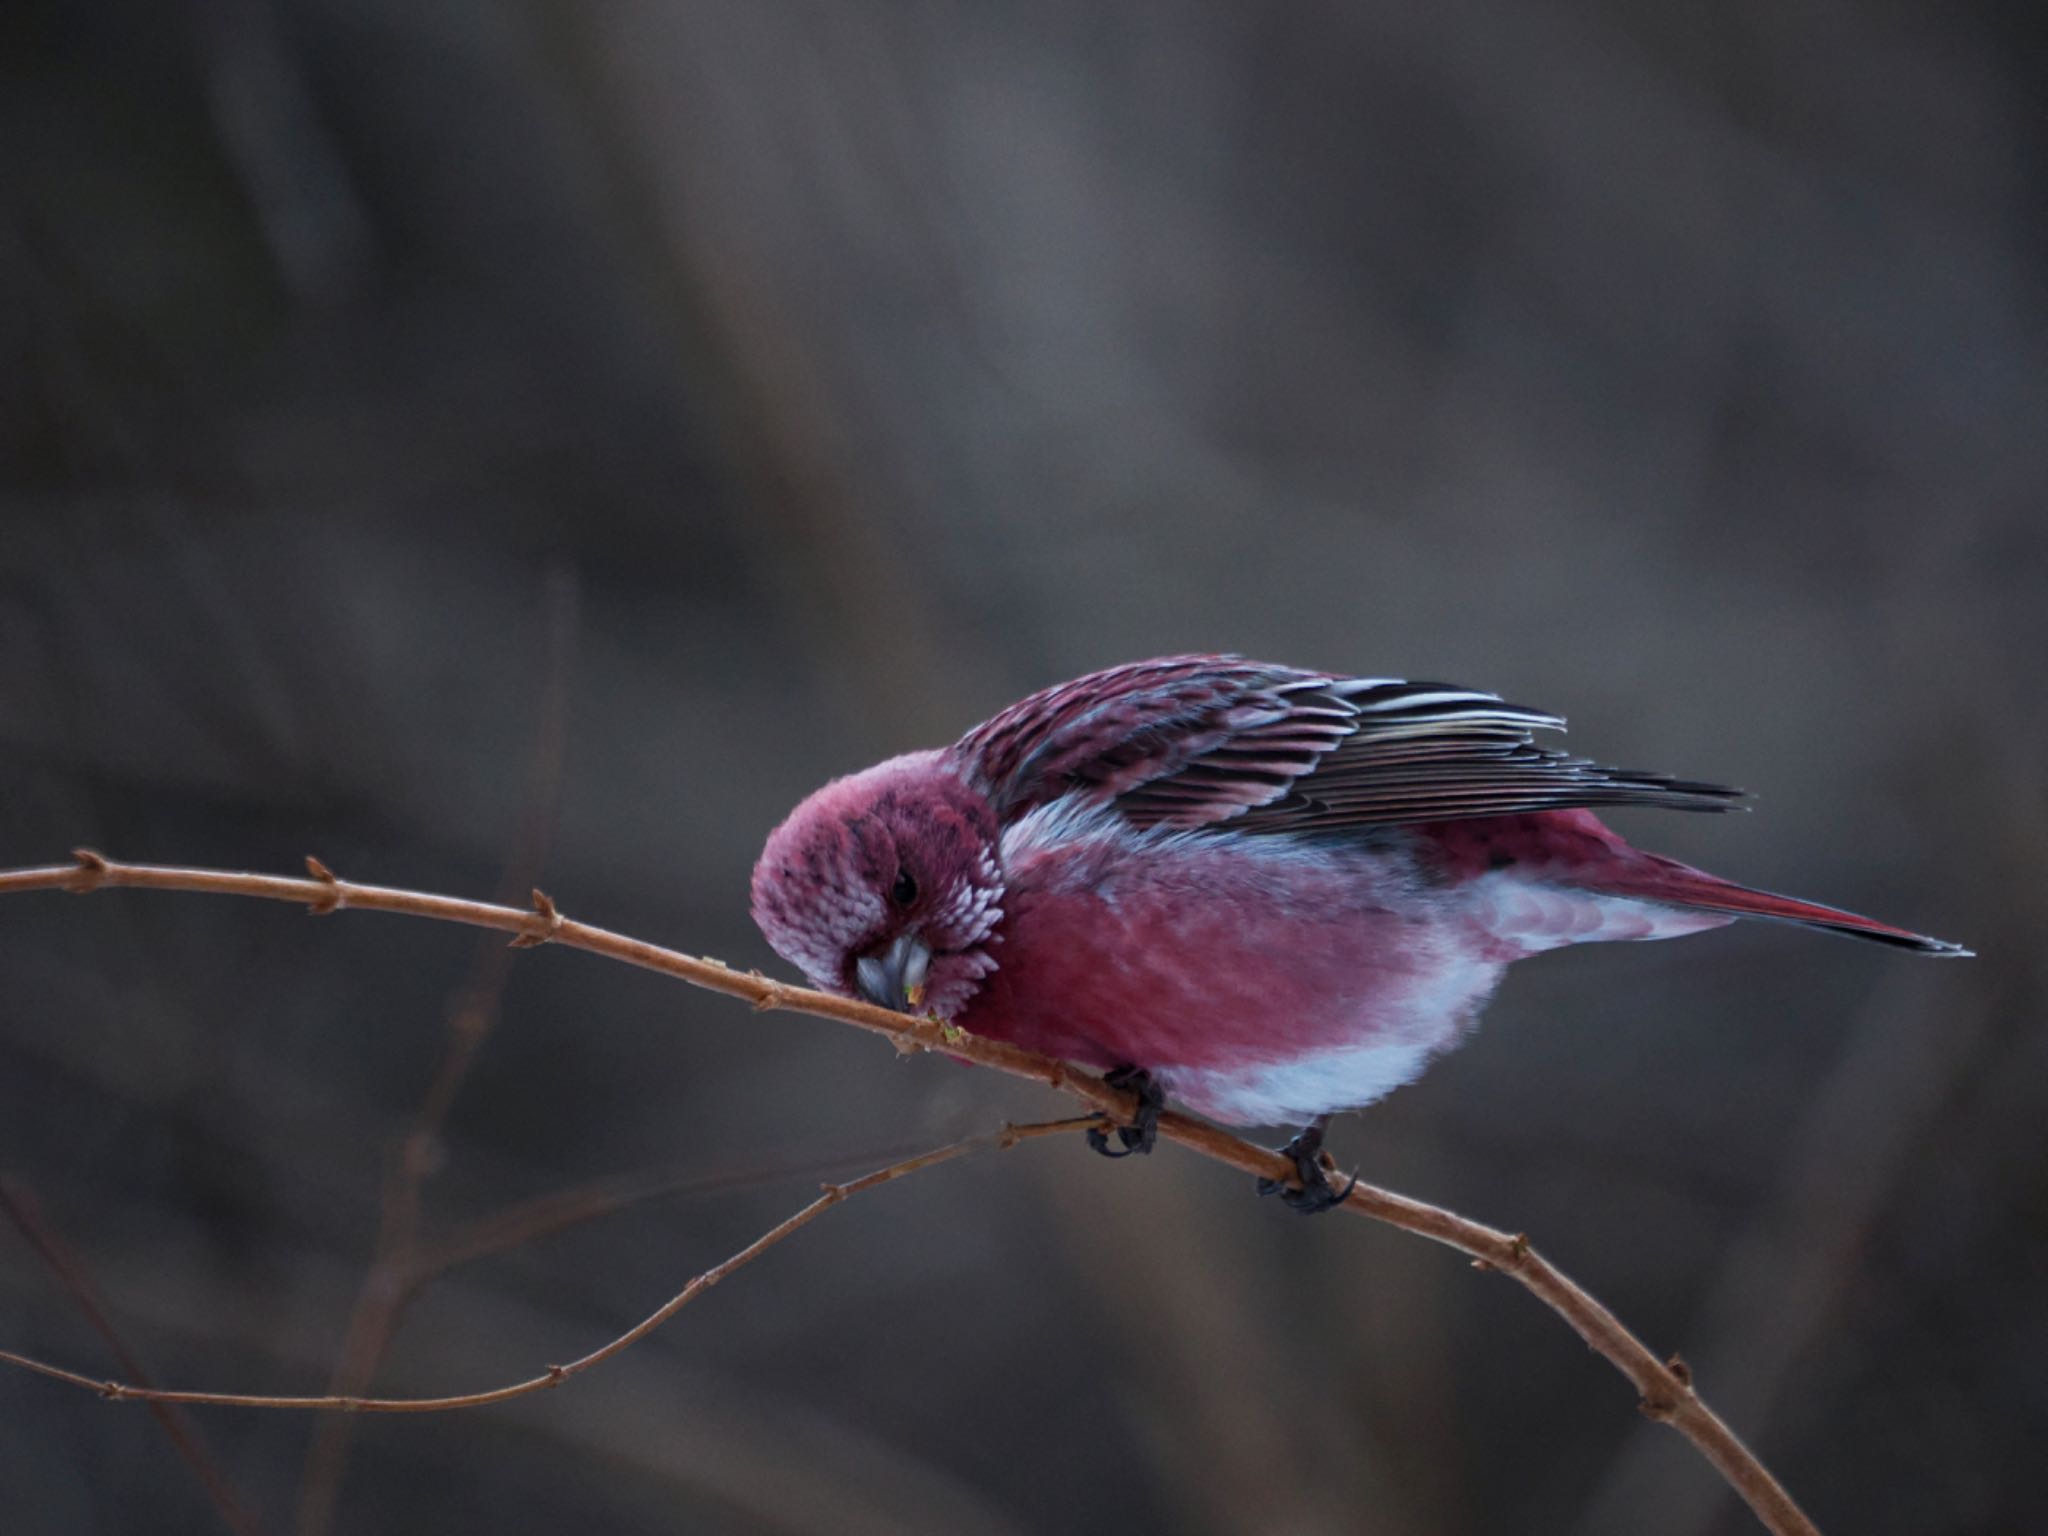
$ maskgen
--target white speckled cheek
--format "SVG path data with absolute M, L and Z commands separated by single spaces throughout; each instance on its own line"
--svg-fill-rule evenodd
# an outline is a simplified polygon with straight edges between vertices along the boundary
M 926 998 L 926 1009 L 944 1019 L 950 1019 L 962 1012 L 980 989 L 984 979 L 998 968 L 998 963 L 985 952 L 977 951 L 946 956 L 938 973 L 941 979 L 934 982 Z
M 819 986 L 836 989 L 840 984 L 840 973 L 845 957 L 861 935 L 878 926 L 884 914 L 880 900 L 861 888 L 842 881 L 815 893 L 809 912 L 801 920 L 783 924 L 772 939 L 781 954 Z
M 948 950 L 970 950 L 985 941 L 1001 921 L 1003 888 L 1001 872 L 991 852 L 984 850 L 980 856 L 974 879 L 961 884 L 952 891 L 946 905 L 934 914 L 925 926 Z

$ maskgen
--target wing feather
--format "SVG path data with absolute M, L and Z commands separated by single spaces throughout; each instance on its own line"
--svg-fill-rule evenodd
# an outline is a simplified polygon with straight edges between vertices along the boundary
M 1446 683 L 1347 678 L 1217 656 L 1180 656 L 1109 669 L 1031 696 L 972 731 L 952 750 L 992 795 L 1005 822 L 1068 794 L 1104 799 L 1136 825 L 1196 828 L 1225 822 L 1243 832 L 1304 833 L 1567 808 L 1643 805 L 1692 810 L 1727 810 L 1741 793 L 1716 784 L 1609 767 L 1534 744 L 1534 731 L 1563 729 L 1562 717 Z

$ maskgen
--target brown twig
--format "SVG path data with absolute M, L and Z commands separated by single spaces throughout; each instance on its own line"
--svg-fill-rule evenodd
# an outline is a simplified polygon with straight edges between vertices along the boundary
M 978 1151 L 1006 1149 L 1025 1141 L 1069 1133 L 1100 1123 L 1101 1116 L 1090 1115 L 1024 1125 L 1006 1125 L 996 1132 L 959 1141 L 913 1156 L 842 1184 L 825 1183 L 819 1196 L 728 1258 L 693 1278 L 682 1290 L 642 1320 L 598 1348 L 566 1364 L 547 1366 L 541 1374 L 502 1387 L 466 1394 L 433 1397 L 293 1396 L 158 1389 L 131 1382 L 100 1380 L 1 1349 L 0 1360 L 36 1374 L 87 1389 L 111 1401 L 139 1401 L 155 1405 L 181 1404 L 350 1413 L 436 1413 L 494 1405 L 548 1390 L 616 1356 L 664 1324 L 703 1293 L 833 1207 L 861 1192 Z
M 1051 1058 L 999 1041 L 975 1037 L 934 1020 L 909 1018 L 860 1002 L 793 986 L 566 918 L 537 890 L 532 911 L 340 880 L 320 865 L 309 879 L 117 862 L 82 848 L 71 865 L 0 872 L 0 894 L 34 890 L 90 891 L 114 887 L 238 895 L 307 905 L 315 911 L 356 910 L 397 913 L 492 928 L 536 944 L 553 943 L 615 959 L 751 1002 L 757 1010 L 787 1010 L 840 1022 L 890 1038 L 901 1052 L 935 1051 L 1060 1089 L 1119 1121 L 1136 1113 L 1135 1097 Z M 1549 1306 L 1635 1386 L 1644 1415 L 1675 1428 L 1692 1442 L 1776 1536 L 1817 1536 L 1816 1529 L 1780 1484 L 1696 1393 L 1690 1378 L 1653 1354 L 1616 1317 L 1536 1251 L 1527 1239 L 1360 1182 L 1341 1207 L 1458 1249 L 1482 1268 L 1508 1274 Z M 1176 1112 L 1160 1117 L 1162 1138 L 1256 1176 L 1294 1181 L 1293 1166 L 1280 1155 Z M 100 1389 L 99 1382 L 41 1367 L 44 1373 Z M 319 1399 L 280 1400 L 298 1406 L 336 1406 Z
M 31 1189 L 14 1179 L 0 1176 L 0 1206 L 56 1278 L 88 1325 L 97 1333 L 122 1371 L 142 1387 L 149 1387 L 148 1373 L 111 1321 L 83 1261 L 43 1217 Z M 196 1426 L 171 1403 L 150 1402 L 150 1409 L 178 1453 L 199 1479 L 225 1524 L 240 1536 L 259 1536 L 263 1526 L 212 1456 Z
M 768 1162 L 749 1159 L 745 1166 L 712 1173 L 623 1176 L 600 1180 L 517 1202 L 460 1225 L 444 1238 L 415 1243 L 405 1268 L 387 1273 L 395 1309 L 407 1304 L 425 1287 L 453 1270 L 657 1199 L 735 1191 L 805 1174 L 815 1175 L 871 1163 L 908 1158 L 916 1152 L 916 1145 L 898 1145 L 822 1158 Z M 1101 1115 L 1089 1115 L 1072 1121 L 1077 1128 L 1100 1122 Z
M 713 1172 L 649 1172 L 616 1176 L 519 1201 L 460 1225 L 438 1241 L 420 1243 L 404 1283 L 414 1289 L 453 1270 L 653 1200 L 734 1191 L 804 1174 L 819 1175 L 881 1160 L 895 1160 L 914 1154 L 916 1145 L 897 1145 L 858 1152 L 780 1161 L 747 1160 L 744 1165 Z

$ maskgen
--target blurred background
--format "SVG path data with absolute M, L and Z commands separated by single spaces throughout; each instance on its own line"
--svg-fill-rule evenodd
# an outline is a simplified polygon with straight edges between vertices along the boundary
M 1761 924 L 1671 944 L 1591 947 L 1518 967 L 1472 1044 L 1334 1138 L 1367 1177 L 1532 1236 L 1702 1386 L 1830 1532 L 2018 1532 L 2039 1517 L 2036 1459 L 2048 1416 L 2048 1039 L 2041 1027 L 2047 859 L 2048 410 L 2042 61 L 2025 7 L 1862 3 L 1039 6 L 13 0 L 0 19 L 0 866 L 48 863 L 82 842 L 120 857 L 293 871 L 310 851 L 350 877 L 479 896 L 541 884 L 573 915 L 752 966 L 774 964 L 745 915 L 746 875 L 768 827 L 825 777 L 953 735 L 1024 692 L 1102 664 L 1185 648 L 1475 684 L 1571 715 L 1581 752 L 1760 790 L 1754 815 L 1617 815 L 1625 833 L 1721 872 L 1974 943 L 1981 959 L 1945 965 Z M 1639 1418 L 1629 1387 L 1518 1288 L 1405 1234 L 1295 1218 L 1185 1155 L 1107 1166 L 1070 1137 L 931 1171 L 832 1213 L 622 1357 L 559 1392 L 460 1416 L 339 1420 L 219 1409 L 193 1414 L 214 1492 L 145 1411 L 0 1373 L 0 1505 L 9 1532 L 1747 1532 L 1750 1518 L 1679 1438 Z M 595 1346 L 844 1173 L 1066 1101 L 563 951 L 519 953 L 433 923 L 124 892 L 0 901 L 0 1343 L 100 1376 L 127 1373 L 81 1305 L 86 1292 L 153 1380 L 222 1390 L 440 1393 L 494 1386 Z

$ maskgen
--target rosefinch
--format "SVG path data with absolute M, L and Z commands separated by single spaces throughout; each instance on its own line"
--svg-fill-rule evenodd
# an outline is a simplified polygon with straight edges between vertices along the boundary
M 771 945 L 816 985 L 1103 1069 L 1141 1097 L 1139 1121 L 1117 1132 L 1126 1151 L 1149 1151 L 1164 1094 L 1224 1123 L 1306 1126 L 1288 1147 L 1303 1186 L 1280 1191 L 1303 1210 L 1335 1204 L 1320 1143 L 1328 1115 L 1376 1101 L 1463 1037 L 1508 963 L 1568 943 L 1681 936 L 1750 916 L 1780 919 L 1934 955 L 1965 955 L 1961 947 L 1836 909 L 1747 888 L 1626 844 L 1589 809 L 1624 804 L 1721 811 L 1741 795 L 1722 786 L 1600 766 L 1532 743 L 1532 730 L 1562 728 L 1561 718 L 1450 685 L 1342 677 L 1220 656 L 1183 656 L 1114 667 L 1030 696 L 943 749 L 909 753 L 824 786 L 772 833 L 752 877 L 752 913 Z

